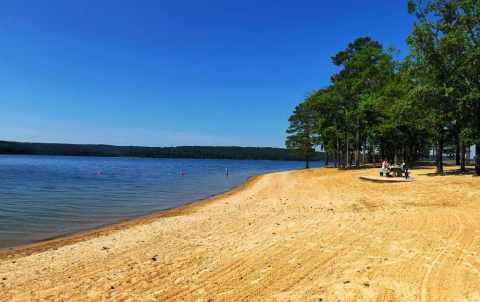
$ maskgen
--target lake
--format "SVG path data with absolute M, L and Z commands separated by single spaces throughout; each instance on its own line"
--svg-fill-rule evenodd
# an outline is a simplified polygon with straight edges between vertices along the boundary
M 304 168 L 305 162 L 177 159 L 115 158 L 43 156 L 18 156 L 0 155 L 0 248 L 24 245 L 60 236 L 82 232 L 103 226 L 144 216 L 205 199 L 230 190 L 240 185 L 253 175 L 279 171 L 295 170 Z M 310 167 L 322 167 L 324 162 L 311 162 Z M 226 167 L 230 173 L 227 178 L 225 171 Z

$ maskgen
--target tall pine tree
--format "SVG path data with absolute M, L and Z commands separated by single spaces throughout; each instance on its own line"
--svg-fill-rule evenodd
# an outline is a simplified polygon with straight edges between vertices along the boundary
M 311 157 L 315 155 L 314 140 L 312 131 L 314 122 L 314 115 L 307 104 L 304 102 L 295 107 L 292 117 L 289 118 L 290 126 L 286 132 L 289 134 L 285 143 L 286 147 L 292 149 L 292 155 L 301 155 L 305 156 L 307 170 L 309 167 L 309 161 Z

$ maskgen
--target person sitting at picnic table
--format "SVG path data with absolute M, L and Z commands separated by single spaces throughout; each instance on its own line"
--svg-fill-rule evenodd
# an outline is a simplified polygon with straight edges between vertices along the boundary
M 390 173 L 389 165 L 388 161 L 384 160 L 383 162 L 382 160 L 382 167 L 381 171 L 384 172 Z
M 398 163 L 400 167 L 402 172 L 405 172 L 405 163 L 403 161 L 399 161 Z

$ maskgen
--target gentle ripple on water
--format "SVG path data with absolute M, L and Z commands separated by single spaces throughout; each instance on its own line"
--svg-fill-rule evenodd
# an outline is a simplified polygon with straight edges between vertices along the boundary
M 213 160 L 120 158 L 70 157 L 35 156 L 16 156 L 0 155 L 0 248 L 26 244 L 59 236 L 80 232 L 101 226 L 147 215 L 201 200 L 232 189 L 244 182 L 253 175 L 270 172 L 300 169 L 304 167 L 304 162 Z M 313 162 L 312 167 L 323 166 L 323 163 Z M 228 178 L 224 173 L 227 166 L 229 170 Z M 99 170 L 104 174 L 98 175 Z M 179 172 L 185 173 L 180 177 Z

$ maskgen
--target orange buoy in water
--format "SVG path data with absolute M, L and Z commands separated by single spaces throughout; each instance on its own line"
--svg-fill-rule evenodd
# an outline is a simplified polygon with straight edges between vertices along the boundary
M 183 172 L 180 172 L 180 175 L 183 175 Z
M 102 172 L 98 172 L 99 175 L 103 173 Z

